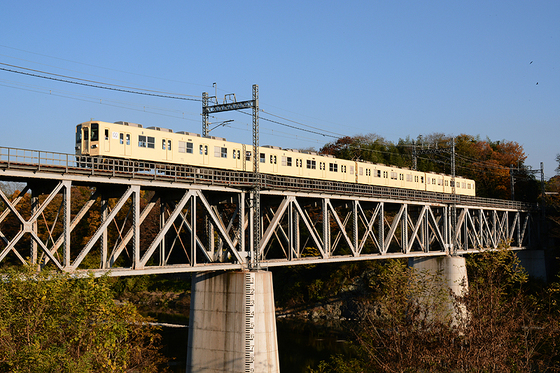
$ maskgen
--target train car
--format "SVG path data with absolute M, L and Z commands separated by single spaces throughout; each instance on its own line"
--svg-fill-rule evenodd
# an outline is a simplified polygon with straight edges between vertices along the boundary
M 144 127 L 139 124 L 124 122 L 116 122 L 88 121 L 76 126 L 76 155 L 177 164 L 242 171 L 252 171 L 255 158 L 259 163 L 260 173 L 373 185 L 446 193 L 453 193 L 453 179 L 448 175 L 427 173 L 380 164 L 340 159 L 327 155 L 269 146 L 259 146 L 259 154 L 255 157 L 252 146 L 228 141 L 218 137 L 202 137 L 198 134 L 187 132 L 174 132 L 169 129 L 158 127 Z M 457 177 L 455 181 L 455 194 L 475 195 L 475 181 Z

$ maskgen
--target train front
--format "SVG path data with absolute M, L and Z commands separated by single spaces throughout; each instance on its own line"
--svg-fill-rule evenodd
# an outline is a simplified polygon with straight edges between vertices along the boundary
M 93 156 L 99 156 L 99 123 L 95 122 L 85 122 L 76 126 L 76 138 L 75 153 L 76 155 Z

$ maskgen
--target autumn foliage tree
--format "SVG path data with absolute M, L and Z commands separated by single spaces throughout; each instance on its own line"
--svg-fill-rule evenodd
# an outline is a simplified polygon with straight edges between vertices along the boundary
M 511 199 L 511 172 L 514 172 L 515 190 L 515 196 L 517 200 L 534 201 L 538 193 L 538 188 L 532 174 L 527 172 L 524 166 L 526 158 L 523 148 L 518 142 L 505 140 L 495 141 L 488 139 L 482 140 L 477 136 L 462 134 L 455 138 L 456 160 L 456 175 L 474 179 L 477 184 L 477 196 L 505 199 Z M 415 147 L 418 154 L 417 159 L 417 169 L 421 171 L 451 174 L 451 161 L 452 137 L 439 133 L 427 134 L 414 139 L 408 138 L 399 140 L 396 144 L 374 134 L 343 137 L 332 143 L 327 144 L 319 151 L 323 154 L 329 154 L 339 158 L 361 160 L 370 162 L 411 168 L 413 164 L 413 154 Z

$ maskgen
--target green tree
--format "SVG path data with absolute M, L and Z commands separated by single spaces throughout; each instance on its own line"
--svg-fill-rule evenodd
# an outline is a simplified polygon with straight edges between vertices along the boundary
M 10 271 L 0 283 L 0 372 L 155 372 L 165 370 L 164 360 L 159 350 L 160 336 L 137 311 L 131 304 L 116 305 L 113 299 L 108 278 L 73 278 L 68 274 L 44 271 L 38 273 L 29 269 L 22 271 Z

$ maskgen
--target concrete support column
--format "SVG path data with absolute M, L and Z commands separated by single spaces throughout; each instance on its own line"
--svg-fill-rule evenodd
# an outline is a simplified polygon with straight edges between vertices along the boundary
M 430 284 L 440 289 L 444 288 L 451 289 L 452 293 L 457 296 L 463 296 L 468 290 L 468 281 L 465 261 L 465 257 L 453 256 L 439 256 L 437 257 L 421 257 L 409 258 L 408 265 L 418 271 L 425 272 L 426 274 L 434 276 L 442 282 Z M 460 319 L 466 317 L 466 311 L 462 306 L 458 309 L 453 307 L 453 300 L 447 296 L 434 299 L 420 295 L 423 302 L 426 302 L 426 306 L 431 308 L 435 314 L 428 317 L 445 318 L 450 317 L 456 322 Z M 433 294 L 438 292 L 432 288 L 429 292 Z
M 272 277 L 271 272 L 257 271 L 198 273 L 193 274 L 187 358 L 187 372 L 206 372 L 210 373 L 227 372 L 247 373 L 252 372 L 270 372 L 279 373 L 279 364 Z

